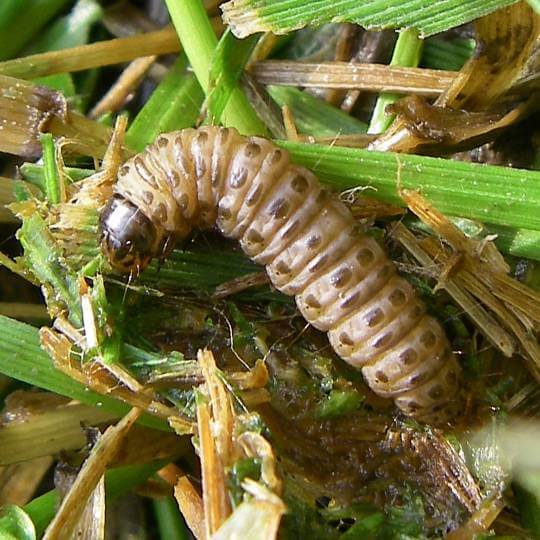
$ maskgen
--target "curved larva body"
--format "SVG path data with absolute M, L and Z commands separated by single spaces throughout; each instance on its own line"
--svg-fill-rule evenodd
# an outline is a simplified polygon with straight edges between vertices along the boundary
M 105 251 L 114 260 L 117 246 L 133 245 L 132 251 L 148 250 L 147 259 L 158 254 L 164 243 L 155 239 L 160 236 L 186 236 L 193 226 L 208 228 L 216 225 L 225 236 L 237 239 L 245 253 L 254 261 L 264 265 L 274 286 L 287 295 L 294 295 L 301 314 L 315 327 L 326 332 L 334 349 L 345 361 L 361 369 L 370 387 L 379 395 L 391 397 L 404 413 L 425 421 L 440 422 L 458 403 L 460 369 L 443 330 L 436 320 L 425 313 L 425 307 L 409 283 L 397 274 L 394 266 L 374 239 L 360 232 L 349 210 L 324 190 L 310 171 L 290 163 L 288 154 L 265 139 L 242 137 L 233 129 L 209 127 L 163 134 L 142 153 L 129 160 L 119 171 L 115 203 L 110 202 L 102 217 Z M 128 204 L 137 219 L 145 219 L 159 231 L 131 240 L 113 232 L 113 211 Z M 131 253 L 124 261 L 124 271 L 134 264 Z

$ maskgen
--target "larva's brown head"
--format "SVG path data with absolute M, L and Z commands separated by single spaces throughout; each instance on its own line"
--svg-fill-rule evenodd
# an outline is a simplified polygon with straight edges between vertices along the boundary
M 167 236 L 161 228 L 155 226 L 149 218 L 136 206 L 120 195 L 114 195 L 109 201 L 103 210 L 100 217 L 101 243 L 102 251 L 114 269 L 122 273 L 138 273 L 146 268 L 153 258 L 162 254 L 167 242 Z

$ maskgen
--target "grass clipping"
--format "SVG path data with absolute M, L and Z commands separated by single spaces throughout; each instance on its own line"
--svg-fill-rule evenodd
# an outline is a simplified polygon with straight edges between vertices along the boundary
M 281 517 L 285 511 L 285 506 L 280 497 L 281 483 L 276 473 L 275 456 L 271 446 L 261 434 L 248 428 L 249 415 L 236 415 L 231 394 L 227 389 L 211 351 L 205 350 L 198 353 L 198 358 L 205 380 L 197 394 L 197 435 L 195 443 L 201 461 L 202 479 L 202 500 L 186 477 L 181 477 L 176 484 L 175 494 L 179 507 L 191 530 L 198 540 L 210 538 L 214 539 L 245 538 L 266 540 L 276 538 Z M 256 479 L 245 477 L 241 483 L 242 495 L 235 505 L 230 498 L 228 475 L 234 464 L 241 459 L 253 459 L 260 462 L 260 477 Z

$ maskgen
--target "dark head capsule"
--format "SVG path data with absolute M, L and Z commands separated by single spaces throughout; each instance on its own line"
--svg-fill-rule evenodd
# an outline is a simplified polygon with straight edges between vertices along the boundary
M 139 208 L 120 195 L 114 195 L 109 201 L 101 213 L 100 222 L 102 250 L 112 266 L 121 273 L 138 272 L 145 269 L 153 257 L 157 256 L 162 252 L 165 238 L 163 234 Z

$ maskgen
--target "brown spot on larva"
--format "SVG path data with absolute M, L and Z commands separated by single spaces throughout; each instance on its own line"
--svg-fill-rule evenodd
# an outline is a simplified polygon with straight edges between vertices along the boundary
M 387 345 L 391 340 L 393 336 L 393 332 L 389 332 L 381 336 L 374 342 L 373 343 L 373 348 L 381 348 Z
M 287 264 L 282 261 L 280 261 L 276 266 L 276 272 L 280 274 L 290 274 L 291 270 Z
M 283 157 L 283 153 L 281 150 L 277 149 L 271 153 L 270 158 L 270 164 L 273 165 L 277 164 L 282 158 Z
M 388 378 L 386 374 L 381 370 L 378 370 L 375 375 L 377 379 L 381 382 L 386 383 L 388 382 Z
M 415 349 L 411 348 L 408 348 L 400 354 L 400 362 L 404 365 L 409 365 L 413 364 L 417 361 L 418 355 Z
M 428 395 L 431 399 L 436 400 L 440 399 L 443 395 L 444 394 L 442 386 L 438 384 L 434 386 L 428 391 Z
M 170 171 L 168 171 L 168 176 L 169 182 L 172 188 L 178 188 L 181 180 L 178 172 L 174 170 Z
M 201 215 L 207 215 L 211 209 L 211 205 L 204 201 L 200 201 L 198 205 L 199 207 L 199 211 Z
M 294 220 L 286 225 L 280 235 L 282 239 L 286 240 L 290 238 L 297 230 L 300 225 L 300 223 L 298 220 Z
M 380 324 L 384 319 L 384 312 L 379 308 L 375 308 L 367 314 L 366 314 L 365 318 L 366 322 L 369 327 L 374 327 Z
M 230 135 L 230 129 L 228 128 L 222 128 L 219 133 L 220 133 L 220 138 L 222 143 L 226 142 Z
M 250 229 L 247 233 L 246 237 L 247 241 L 254 243 L 261 243 L 263 242 L 263 238 L 260 234 L 259 232 L 254 229 Z
M 453 386 L 456 384 L 457 380 L 457 376 L 454 370 L 449 370 L 446 375 L 446 379 L 449 384 Z
M 284 198 L 279 198 L 272 202 L 268 210 L 268 214 L 274 217 L 274 219 L 282 219 L 287 216 L 290 206 L 290 205 Z
M 328 200 L 330 194 L 329 194 L 328 190 L 323 189 L 322 188 L 316 198 L 316 203 L 319 204 L 320 204 Z
M 409 380 L 409 384 L 414 386 L 418 386 L 424 382 L 428 375 L 429 374 L 425 372 L 421 372 L 419 373 L 413 374 L 413 375 Z
M 353 307 L 358 302 L 361 297 L 361 293 L 362 292 L 358 291 L 357 292 L 353 294 L 347 298 L 340 304 L 340 308 L 343 309 L 347 309 Z
M 262 193 L 262 189 L 263 189 L 261 184 L 257 185 L 257 186 L 254 191 L 250 193 L 245 202 L 248 207 L 250 207 L 254 206 L 259 199 Z
M 261 148 L 259 144 L 255 142 L 249 142 L 244 148 L 244 155 L 248 158 L 253 158 L 259 155 L 261 151 Z
M 365 267 L 369 265 L 374 261 L 375 257 L 375 255 L 371 249 L 367 248 L 363 248 L 358 252 L 357 257 L 356 257 L 361 266 Z
M 230 208 L 228 207 L 220 207 L 219 210 L 219 217 L 224 220 L 228 220 L 232 217 L 232 213 Z
M 199 144 L 203 144 L 207 142 L 208 138 L 208 134 L 207 132 L 203 130 L 199 130 L 198 134 L 197 135 L 197 141 Z
M 300 175 L 296 175 L 298 176 L 295 176 L 291 183 L 291 186 L 294 191 L 298 193 L 303 193 L 307 190 L 308 186 L 309 185 L 307 180 L 304 176 Z
M 414 307 L 410 315 L 410 318 L 413 319 L 419 318 L 423 313 L 424 311 L 423 307 L 422 307 L 418 305 Z
M 187 193 L 182 193 L 178 199 L 178 205 L 183 212 L 187 210 L 189 203 L 189 197 Z
M 404 305 L 406 301 L 406 296 L 404 292 L 400 289 L 395 289 L 389 296 L 389 300 L 391 304 L 395 307 L 399 307 Z
M 156 216 L 159 221 L 163 222 L 163 223 L 167 221 L 168 213 L 165 205 L 161 202 L 159 202 L 156 207 Z
M 119 169 L 119 176 L 124 176 L 128 174 L 130 169 L 129 166 L 125 165 Z
M 230 178 L 229 183 L 232 188 L 238 188 L 242 187 L 245 183 L 247 179 L 248 175 L 248 171 L 245 167 L 233 170 Z
M 377 278 L 380 279 L 385 279 L 389 276 L 393 269 L 393 264 L 389 263 L 385 263 L 380 269 L 377 274 Z
M 354 344 L 353 340 L 350 337 L 346 332 L 342 332 L 339 337 L 339 339 L 340 343 L 346 346 L 353 346 Z
M 306 297 L 305 301 L 306 305 L 310 308 L 316 309 L 320 309 L 322 307 L 320 303 L 317 299 L 313 294 L 311 294 Z
M 307 239 L 306 244 L 309 249 L 313 249 L 317 247 L 321 243 L 322 239 L 319 235 L 312 235 Z
M 318 272 L 319 271 L 327 264 L 328 260 L 328 256 L 329 255 L 325 254 L 317 259 L 316 262 L 308 267 L 309 272 L 314 273 Z
M 415 412 L 417 412 L 422 407 L 417 402 L 413 401 L 409 401 L 408 406 L 409 410 L 414 413 Z
M 345 266 L 340 268 L 335 272 L 332 275 L 330 279 L 331 284 L 336 288 L 341 288 L 346 285 L 346 283 L 350 280 L 352 276 L 352 272 L 349 267 Z
M 142 196 L 143 200 L 147 205 L 151 205 L 153 201 L 153 193 L 150 191 L 143 191 Z
M 436 336 L 431 330 L 427 330 L 429 331 L 424 332 L 420 338 L 420 340 L 424 347 L 428 349 L 433 347 L 437 341 Z
M 163 148 L 167 146 L 168 142 L 168 138 L 161 136 L 157 139 L 157 145 L 159 148 Z

